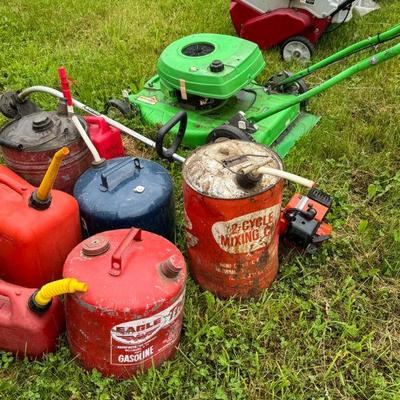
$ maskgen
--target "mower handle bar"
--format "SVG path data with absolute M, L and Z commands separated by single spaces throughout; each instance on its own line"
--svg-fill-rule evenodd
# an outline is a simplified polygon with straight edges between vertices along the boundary
M 176 114 L 164 125 L 158 130 L 156 140 L 156 150 L 159 157 L 171 161 L 173 155 L 176 151 L 182 141 L 185 134 L 188 120 L 186 111 L 181 110 Z M 175 127 L 179 122 L 179 126 L 177 134 L 171 146 L 166 150 L 163 145 L 165 137 L 170 131 L 173 127 Z
M 156 147 L 156 142 L 146 137 L 122 124 L 116 121 L 105 115 L 100 113 L 86 105 L 73 98 L 72 98 L 74 106 L 83 111 L 91 115 L 103 118 L 108 124 L 116 128 L 138 140 L 147 145 L 155 149 Z M 48 94 L 52 96 L 60 99 L 64 99 L 64 95 L 59 91 L 55 89 L 49 87 L 43 86 L 32 86 L 21 91 L 18 96 L 20 100 L 23 100 L 30 96 L 31 94 L 39 92 Z M 185 158 L 175 153 L 171 155 L 172 159 L 184 164 Z M 168 149 L 164 149 L 165 152 L 168 152 Z
M 292 98 L 278 106 L 269 109 L 261 113 L 249 114 L 246 116 L 251 122 L 256 123 L 277 113 L 293 106 L 304 102 L 337 84 L 350 77 L 360 72 L 376 66 L 388 60 L 400 55 L 400 42 L 397 45 L 378 53 L 373 56 L 359 62 L 336 75 L 318 86 L 314 87 L 302 94 Z
M 286 86 L 306 77 L 319 70 L 343 59 L 364 50 L 369 47 L 377 45 L 393 39 L 400 36 L 400 24 L 398 24 L 384 32 L 368 38 L 353 44 L 308 67 L 294 74 L 280 82 L 276 84 Z
M 336 14 L 345 9 L 349 6 L 353 4 L 356 0 L 345 0 L 343 3 L 339 4 L 339 5 L 335 11 L 331 13 L 330 17 L 333 18 Z

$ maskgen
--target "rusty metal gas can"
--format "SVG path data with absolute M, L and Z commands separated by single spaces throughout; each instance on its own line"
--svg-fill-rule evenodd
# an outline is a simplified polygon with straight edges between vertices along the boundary
M 70 152 L 62 164 L 54 188 L 67 192 L 72 193 L 75 182 L 82 173 L 92 165 L 93 157 L 67 113 L 65 103 L 61 103 L 58 111 L 49 112 L 37 111 L 14 119 L 0 129 L 0 142 L 5 162 L 8 167 L 34 186 L 38 186 L 44 175 L 51 159 L 57 150 L 64 146 L 68 146 Z M 87 125 L 84 119 L 80 120 L 87 131 Z
M 277 169 L 282 169 L 282 163 L 278 155 L 265 146 L 251 142 L 228 140 L 204 146 L 195 151 L 186 161 L 183 168 L 187 251 L 191 273 L 196 282 L 202 287 L 223 298 L 232 296 L 245 297 L 257 296 L 261 291 L 270 286 L 276 276 L 278 268 L 278 252 L 279 232 L 278 225 L 282 201 L 283 179 L 263 174 L 255 185 L 241 181 L 239 171 L 241 166 L 260 162 Z
M 153 365 L 157 366 L 174 355 L 179 340 L 182 324 L 186 275 L 186 268 L 183 256 L 175 246 L 163 237 L 140 229 L 132 228 L 103 232 L 87 239 L 73 249 L 64 264 L 64 277 L 74 277 L 87 283 L 88 289 L 86 293 L 66 295 L 66 304 L 67 335 L 70 349 L 80 363 L 87 369 L 95 368 L 105 375 L 126 378 Z

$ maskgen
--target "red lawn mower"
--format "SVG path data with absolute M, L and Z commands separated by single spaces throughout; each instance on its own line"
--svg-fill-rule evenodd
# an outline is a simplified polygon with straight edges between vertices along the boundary
M 351 19 L 354 6 L 360 6 L 360 0 L 231 0 L 230 14 L 237 33 L 240 37 L 257 43 L 261 49 L 265 49 L 280 45 L 283 59 L 288 62 L 296 59 L 301 62 L 306 62 L 310 60 L 313 54 L 315 45 L 321 36 L 327 31 L 332 22 L 340 25 Z

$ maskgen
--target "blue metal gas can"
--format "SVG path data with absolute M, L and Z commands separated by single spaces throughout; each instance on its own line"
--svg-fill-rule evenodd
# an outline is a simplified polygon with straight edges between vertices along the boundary
M 74 188 L 74 195 L 79 204 L 84 234 L 89 236 L 108 230 L 136 227 L 158 234 L 174 243 L 175 237 L 175 206 L 172 180 L 167 170 L 158 164 L 145 159 L 129 157 L 109 159 L 98 166 L 87 170 L 77 181 Z

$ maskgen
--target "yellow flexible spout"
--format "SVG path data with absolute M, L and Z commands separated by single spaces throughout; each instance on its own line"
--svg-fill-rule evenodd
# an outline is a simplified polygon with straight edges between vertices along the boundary
M 34 302 L 39 306 L 46 306 L 51 301 L 53 297 L 69 293 L 82 292 L 86 292 L 88 288 L 87 284 L 79 281 L 74 278 L 67 278 L 48 283 L 38 290 L 34 297 Z
M 64 158 L 68 155 L 70 151 L 67 147 L 63 147 L 55 153 L 51 162 L 41 183 L 36 193 L 36 198 L 40 201 L 45 201 L 49 198 L 50 192 L 57 177 L 60 166 Z

